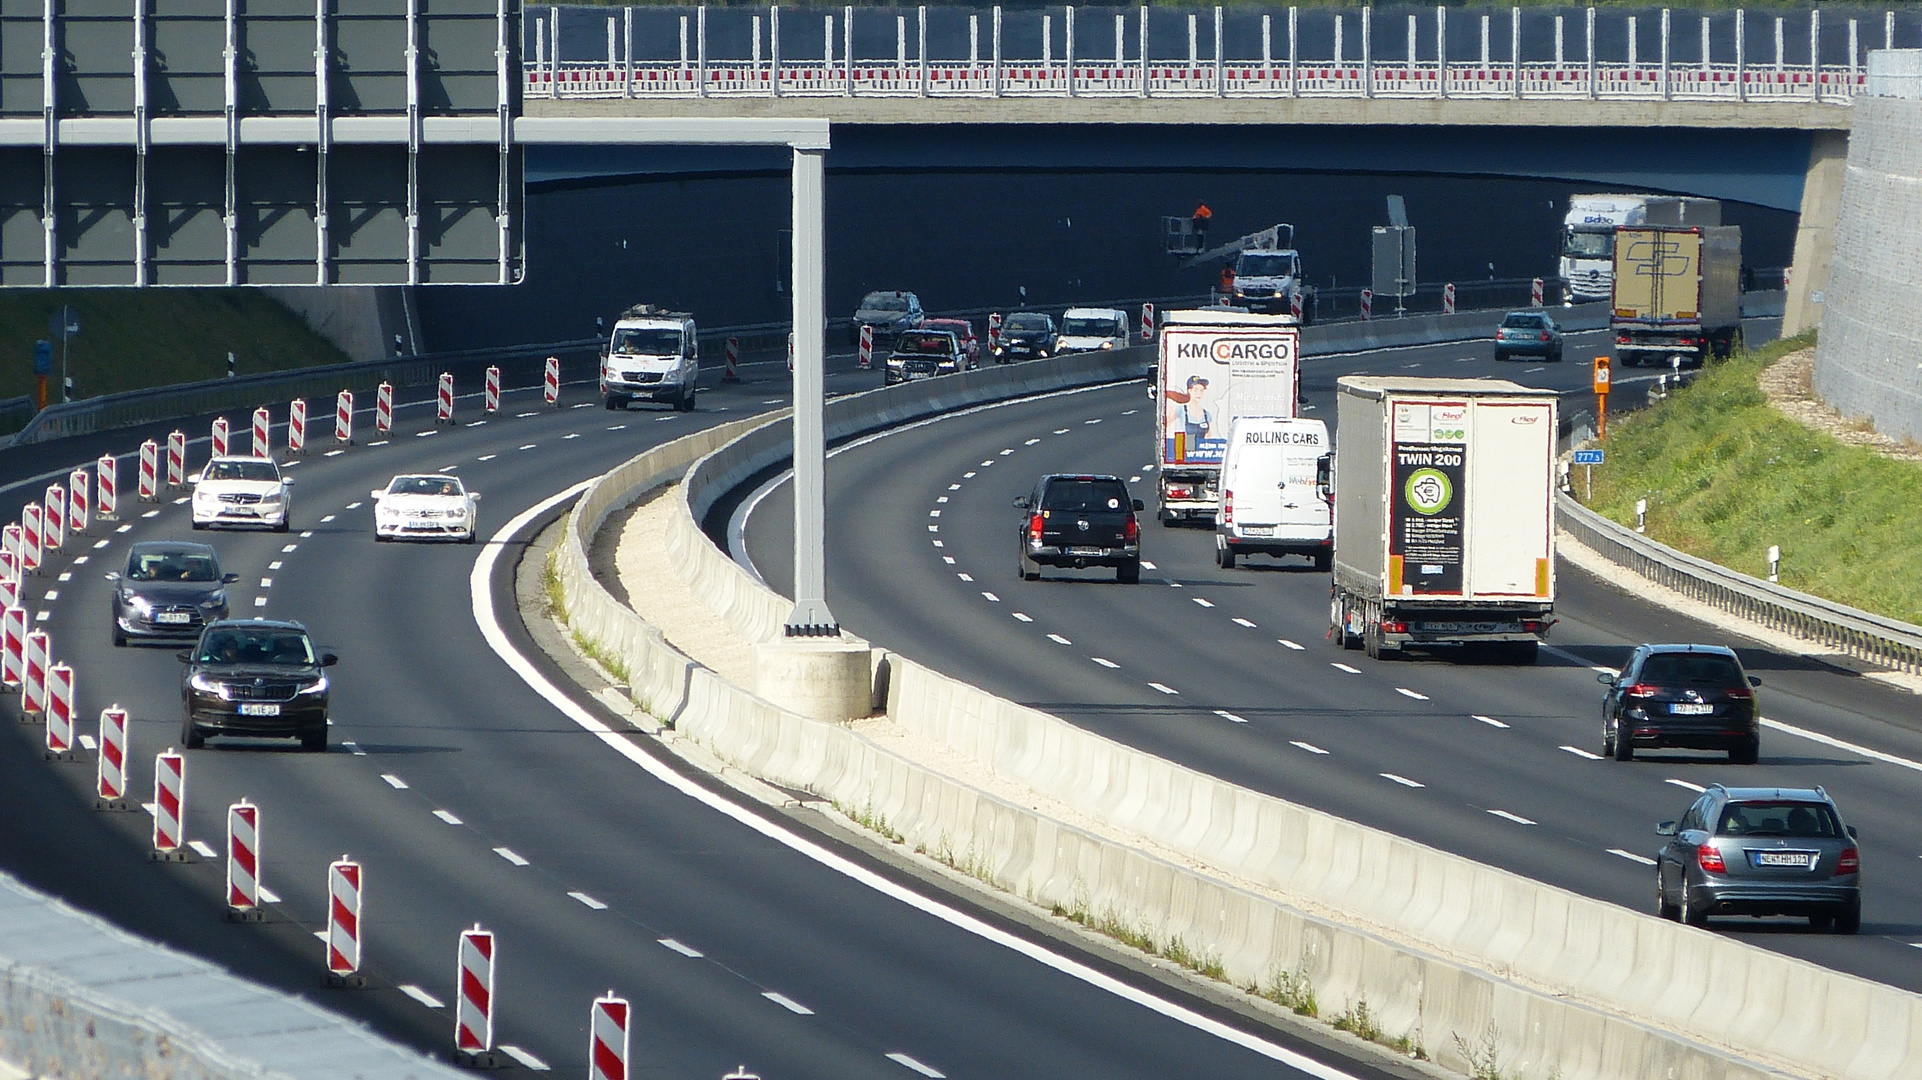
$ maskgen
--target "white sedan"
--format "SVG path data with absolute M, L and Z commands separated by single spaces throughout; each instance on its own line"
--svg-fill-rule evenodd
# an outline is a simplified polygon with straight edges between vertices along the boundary
M 373 490 L 376 541 L 387 541 L 398 538 L 447 538 L 472 543 L 476 534 L 478 493 L 467 491 L 459 477 L 435 473 L 431 474 L 406 474 L 393 477 L 385 488 Z
M 241 456 L 214 457 L 191 481 L 194 489 L 191 501 L 192 528 L 199 530 L 216 525 L 266 525 L 278 532 L 286 532 L 289 526 L 292 478 L 284 476 L 273 459 Z

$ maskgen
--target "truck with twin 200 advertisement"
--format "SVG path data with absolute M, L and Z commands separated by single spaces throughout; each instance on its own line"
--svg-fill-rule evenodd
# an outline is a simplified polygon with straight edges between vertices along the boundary
M 1346 649 L 1364 648 L 1371 657 L 1388 660 L 1408 649 L 1440 649 L 1513 663 L 1533 663 L 1552 623 L 1556 595 L 1553 504 L 1558 401 L 1553 393 L 1495 380 L 1345 376 L 1337 382 L 1337 442 L 1328 479 L 1336 500 L 1331 635 Z
M 1155 374 L 1158 495 L 1158 518 L 1167 526 L 1184 520 L 1202 520 L 1212 525 L 1218 510 L 1219 479 L 1233 421 L 1242 417 L 1296 417 L 1299 395 L 1299 329 L 1291 316 L 1252 313 L 1228 308 L 1167 311 L 1160 334 L 1159 362 Z

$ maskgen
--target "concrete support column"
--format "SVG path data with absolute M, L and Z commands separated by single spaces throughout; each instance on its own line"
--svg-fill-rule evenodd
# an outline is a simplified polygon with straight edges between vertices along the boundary
M 1791 336 L 1822 325 L 1822 305 L 1820 301 L 1828 288 L 1833 251 L 1833 235 L 1839 215 L 1848 151 L 1849 133 L 1840 131 L 1821 131 L 1813 133 L 1784 313 L 1783 336 Z

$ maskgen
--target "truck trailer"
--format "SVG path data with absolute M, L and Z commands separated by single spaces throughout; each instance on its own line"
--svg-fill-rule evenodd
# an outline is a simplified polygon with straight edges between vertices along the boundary
M 1296 417 L 1299 397 L 1299 330 L 1291 316 L 1260 314 L 1229 308 L 1166 311 L 1160 335 L 1160 359 L 1155 372 L 1158 516 L 1165 526 L 1193 518 L 1213 525 L 1218 506 L 1219 478 L 1230 429 L 1238 417 Z
M 1448 649 L 1521 664 L 1533 663 L 1552 623 L 1556 591 L 1553 507 L 1558 405 L 1554 394 L 1505 381 L 1348 376 L 1338 380 L 1336 446 L 1326 483 L 1333 488 L 1336 509 L 1330 635 L 1344 647 L 1386 660 L 1408 649 Z
M 1616 229 L 1611 327 L 1616 357 L 1624 365 L 1675 362 L 1699 368 L 1710 354 L 1726 358 L 1741 340 L 1741 231 L 1738 226 L 1680 227 L 1651 225 Z
M 1563 224 L 1558 275 L 1561 279 L 1564 304 L 1609 300 L 1612 288 L 1615 229 L 1621 226 L 1661 225 L 1684 226 L 1720 226 L 1720 202 L 1712 199 L 1644 194 L 1583 194 L 1571 196 Z

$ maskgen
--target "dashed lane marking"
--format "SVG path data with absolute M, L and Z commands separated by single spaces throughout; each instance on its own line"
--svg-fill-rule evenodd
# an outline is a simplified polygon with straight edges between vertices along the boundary
M 283 554 L 294 552 L 300 546 L 296 543 L 284 544 L 281 550 Z
M 1026 446 L 1031 446 L 1037 444 L 1041 440 L 1038 438 L 1033 438 L 1025 441 L 1023 445 Z
M 1560 749 L 1586 760 L 1602 760 L 1601 756 L 1581 748 L 1571 745 L 1561 745 Z
M 1400 687 L 1396 687 L 1397 692 L 1409 698 L 1416 700 L 1430 700 L 1429 696 L 1408 688 Z
M 1231 712 L 1223 710 L 1215 710 L 1214 714 L 1235 723 L 1242 724 L 1249 723 L 1246 719 Z
M 279 560 L 274 560 L 268 564 L 268 569 L 272 571 L 277 571 L 283 567 L 283 561 Z
M 517 450 L 524 451 L 536 448 L 537 444 L 526 444 L 519 447 Z
M 995 462 L 991 459 L 987 460 L 983 460 L 978 467 L 983 468 L 991 467 Z
M 1248 628 L 1256 628 L 1258 625 L 1244 618 L 1237 617 L 1232 620 L 1235 624 Z
M 952 556 L 943 555 L 941 557 L 947 565 L 954 565 L 956 561 Z
M 1084 421 L 1084 425 L 1094 425 L 1102 422 L 1102 418 L 1095 418 Z
M 312 530 L 304 530 L 298 534 L 301 539 L 311 538 L 314 534 Z
M 942 516 L 942 511 L 939 509 L 934 509 L 929 511 L 929 518 L 938 518 Z
M 984 590 L 981 594 L 984 598 L 991 602 L 1000 602 L 1000 598 L 995 594 Z
M 1327 755 L 1329 751 L 1307 742 L 1303 741 L 1295 740 L 1291 744 L 1307 752 L 1317 755 Z
M 366 756 L 366 751 L 353 741 L 343 741 L 341 745 L 345 749 L 353 756 Z
M 1472 719 L 1499 729 L 1507 729 L 1510 725 L 1499 720 L 1488 716 L 1477 714 L 1472 714 Z
M 1072 429 L 1065 428 L 1063 429 L 1057 429 L 1052 433 L 1058 436 L 1068 434 Z
M 958 572 L 956 577 L 965 582 L 973 582 L 973 578 L 970 574 L 963 572 Z
M 604 910 L 609 906 L 588 894 L 578 891 L 571 891 L 566 895 L 592 910 Z
M 57 580 L 60 582 L 66 582 L 71 580 L 72 575 L 71 571 L 64 571 L 59 574 Z
M 798 1015 L 814 1015 L 813 1010 L 776 991 L 766 991 L 761 995 L 766 999 Z
M 1180 692 L 1162 683 L 1151 681 L 1148 685 L 1154 689 L 1166 695 L 1178 695 Z
M 76 739 L 84 749 L 89 751 L 93 751 L 97 749 L 97 744 L 93 736 L 86 734 L 79 734 Z
M 501 1044 L 499 1048 L 503 1053 L 512 1058 L 526 1068 L 533 1071 L 549 1071 L 549 1066 L 538 1057 L 519 1047 L 509 1044 Z
M 319 519 L 321 523 L 329 523 L 336 520 L 336 515 L 328 514 Z
M 133 529 L 133 525 L 130 523 L 124 523 L 114 530 L 118 534 L 123 534 L 129 532 Z
M 1052 641 L 1063 646 L 1068 646 L 1072 645 L 1072 641 L 1061 635 L 1056 633 L 1050 633 L 1046 636 Z
M 1138 483 L 1141 481 L 1141 477 L 1138 475 L 1134 475 L 1129 478 L 1128 483 Z
M 570 433 L 563 436 L 563 440 L 568 440 L 580 438 L 580 433 Z
M 271 588 L 273 584 L 273 577 L 262 577 L 260 580 L 260 586 L 264 588 Z
M 955 483 L 949 485 L 947 490 L 952 491 L 960 490 L 961 486 L 959 483 Z
M 1192 597 L 1193 602 L 1202 607 L 1207 608 L 1213 608 L 1215 605 L 1210 601 L 1202 597 Z
M 440 433 L 435 429 L 415 433 L 415 437 L 419 438 L 432 437 Z
M 1159 569 L 1154 562 L 1143 559 L 1141 565 L 1144 569 L 1153 570 Z
M 42 622 L 47 621 L 50 617 L 50 611 L 46 610 L 40 610 L 36 612 L 35 619 L 36 622 Z
M 973 478 L 978 474 L 974 471 L 968 471 L 963 474 L 964 478 Z
M 216 859 L 220 856 L 212 847 L 202 840 L 190 840 L 188 846 L 205 859 Z
M 52 602 L 58 600 L 59 596 L 59 590 L 55 589 L 48 589 L 42 599 L 47 602 Z
M 1096 656 L 1097 657 L 1091 657 L 1092 661 L 1107 668 L 1114 669 L 1118 669 L 1119 665 L 1105 658 Z
M 1612 854 L 1643 865 L 1652 866 L 1656 864 L 1655 859 L 1618 848 L 1609 848 L 1608 853 Z
M 334 449 L 336 450 L 326 451 L 323 456 L 331 458 L 332 457 L 343 455 L 346 451 L 342 449 Z
M 477 458 L 477 460 L 482 462 L 494 460 L 498 455 L 493 454 L 486 454 L 488 455 L 483 455 Z
M 397 988 L 405 995 L 431 1009 L 440 1009 L 445 1007 L 444 1002 L 418 986 L 411 984 L 402 984 Z
M 540 414 L 535 411 L 529 411 L 516 414 L 516 418 L 528 418 L 537 416 Z
M 1339 662 L 1333 662 L 1331 666 L 1346 673 L 1355 674 L 1360 674 L 1359 669 L 1347 664 Z
M 368 444 L 369 448 L 385 446 L 390 444 L 391 440 L 387 440 L 383 440 L 373 441 Z
M 1277 642 L 1285 647 L 1295 651 L 1303 651 L 1303 646 L 1291 640 L 1283 638 L 1278 638 Z
M 443 809 L 436 809 L 433 813 L 433 815 L 448 825 L 457 826 L 463 824 L 462 819 L 450 811 Z
M 1678 778 L 1667 778 L 1664 782 L 1671 785 L 1677 786 L 1696 793 L 1702 793 L 1706 791 L 1706 787 Z
M 1537 822 L 1505 810 L 1497 809 L 1490 809 L 1487 813 L 1524 826 L 1535 826 Z
M 382 774 L 381 779 L 397 790 L 404 790 L 409 787 L 408 783 L 403 779 L 393 774 Z
M 1395 774 L 1384 772 L 1377 775 L 1397 784 L 1411 788 L 1422 788 L 1426 786 L 1420 782 Z
M 885 1057 L 932 1080 L 945 1080 L 945 1074 L 923 1063 L 904 1053 L 898 1052 L 890 1052 Z
M 95 542 L 93 546 L 96 550 L 104 548 L 110 545 L 110 540 L 104 538 Z
M 261 886 L 258 890 L 260 900 L 265 903 L 276 904 L 281 902 L 281 897 L 268 888 Z
M 141 516 L 144 518 L 150 519 L 159 516 L 161 511 L 157 508 L 144 512 Z
M 265 607 L 268 601 L 268 598 L 264 596 L 257 596 L 254 600 L 254 605 L 256 608 Z
M 1022 612 L 1011 612 L 1012 616 L 1019 621 L 1026 623 L 1030 623 L 1033 621 L 1031 617 Z
M 515 866 L 520 867 L 530 865 L 528 860 L 511 849 L 503 846 L 493 848 L 494 852 L 506 861 Z
M 950 497 L 945 495 L 937 498 L 937 504 L 946 504 L 950 501 Z
M 701 951 L 672 938 L 658 939 L 658 944 L 689 958 L 700 958 L 704 955 Z

